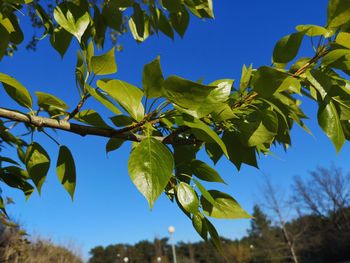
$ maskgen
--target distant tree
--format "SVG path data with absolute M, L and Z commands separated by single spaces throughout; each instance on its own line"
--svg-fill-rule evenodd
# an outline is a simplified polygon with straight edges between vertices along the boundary
M 294 192 L 293 199 L 300 209 L 300 213 L 305 214 L 298 219 L 300 225 L 301 221 L 308 222 L 309 224 L 303 236 L 305 246 L 301 245 L 301 250 L 310 247 L 318 247 L 325 260 L 344 260 L 350 258 L 350 252 L 348 248 L 350 247 L 350 174 L 346 174 L 338 167 L 333 166 L 329 168 L 318 167 L 316 170 L 310 172 L 310 179 L 303 179 L 299 176 L 294 178 Z
M 264 203 L 268 208 L 271 212 L 274 219 L 277 225 L 280 229 L 282 234 L 285 247 L 288 252 L 285 257 L 286 262 L 290 260 L 295 263 L 299 263 L 299 262 L 295 246 L 296 246 L 297 238 L 299 235 L 298 233 L 294 233 L 288 228 L 286 212 L 285 208 L 291 206 L 284 201 L 284 197 L 279 195 L 279 191 L 272 185 L 270 178 L 266 176 L 265 179 L 264 185 L 262 190 L 264 198 Z
M 251 221 L 251 226 L 248 230 L 248 240 L 252 255 L 252 262 L 257 263 L 274 263 L 285 262 L 286 255 L 285 254 L 285 244 L 284 244 L 280 229 L 272 226 L 272 224 L 268 217 L 261 209 L 258 205 L 254 205 L 252 217 L 254 218 Z

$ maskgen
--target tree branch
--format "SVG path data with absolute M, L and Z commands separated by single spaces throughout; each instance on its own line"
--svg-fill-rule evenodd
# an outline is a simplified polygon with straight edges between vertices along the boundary
M 35 116 L 27 114 L 22 113 L 14 110 L 2 108 L 0 106 L 0 117 L 23 123 L 27 123 L 32 125 L 38 128 L 51 128 L 60 130 L 76 134 L 83 136 L 91 135 L 109 138 L 118 138 L 126 140 L 131 141 L 139 142 L 148 137 L 146 136 L 140 135 L 130 132 L 130 127 L 125 128 L 121 129 L 103 128 L 95 127 L 79 124 L 71 123 L 67 121 L 63 120 L 58 120 L 39 116 Z M 193 144 L 193 140 L 179 137 L 173 137 L 170 141 L 168 137 L 165 141 L 166 137 L 154 136 L 152 137 L 156 139 L 161 142 L 168 144 L 182 144 L 184 145 Z
M 69 121 L 71 119 L 77 114 L 78 114 L 81 109 L 83 106 L 85 102 L 91 95 L 89 94 L 85 95 L 84 96 L 80 101 L 74 110 L 70 113 L 69 114 L 69 115 L 64 118 L 65 121 Z

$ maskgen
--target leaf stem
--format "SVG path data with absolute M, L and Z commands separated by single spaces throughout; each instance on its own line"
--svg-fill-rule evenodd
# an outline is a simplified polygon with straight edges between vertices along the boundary
M 54 142 L 59 146 L 60 146 L 60 143 L 48 133 L 43 129 L 42 132 L 47 136 Z

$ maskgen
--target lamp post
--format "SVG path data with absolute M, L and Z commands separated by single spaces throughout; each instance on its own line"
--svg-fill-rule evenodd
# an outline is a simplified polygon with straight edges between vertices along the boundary
M 175 227 L 173 226 L 169 226 L 168 231 L 170 235 L 170 239 L 172 244 L 172 249 L 173 259 L 173 263 L 177 263 L 176 257 L 175 244 L 173 237 L 173 235 L 175 231 Z
M 161 262 L 162 258 L 158 256 L 156 259 L 157 262 Z
M 129 262 L 129 258 L 128 257 L 124 257 L 123 260 L 125 263 L 128 263 Z

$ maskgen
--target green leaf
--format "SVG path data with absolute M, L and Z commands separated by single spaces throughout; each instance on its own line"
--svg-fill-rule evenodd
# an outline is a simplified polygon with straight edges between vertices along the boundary
M 183 37 L 187 29 L 189 24 L 190 18 L 188 11 L 185 9 L 184 8 L 181 12 L 171 13 L 170 14 L 170 18 L 171 24 L 175 31 L 182 37 Z
M 165 145 L 155 139 L 150 137 L 145 139 L 132 150 L 128 164 L 128 168 L 131 179 L 137 188 L 146 198 L 149 204 L 150 208 L 152 208 L 156 200 L 163 191 L 172 176 L 174 165 L 173 155 Z
M 244 163 L 254 167 L 258 167 L 256 158 L 255 147 L 249 147 L 245 145 L 243 145 L 239 138 L 239 135 L 233 132 L 225 131 L 225 132 L 222 139 L 226 146 L 228 151 L 229 156 L 229 160 L 236 166 L 239 171 L 243 162 Z
M 159 30 L 167 36 L 172 39 L 174 39 L 174 32 L 171 24 L 168 19 L 165 15 L 161 10 L 157 8 L 156 10 L 158 19 L 158 26 Z
M 337 36 L 335 41 L 336 43 L 345 47 L 349 49 L 350 49 L 350 33 L 344 32 L 340 32 Z
M 335 105 L 339 108 L 338 113 L 339 111 L 339 119 L 342 121 L 346 120 L 350 120 L 350 100 L 344 100 L 340 97 L 338 96 L 333 97 L 331 98 L 336 102 Z
M 74 160 L 69 148 L 63 145 L 61 145 L 59 151 L 59 153 L 56 166 L 56 170 L 58 178 L 60 182 L 69 194 L 73 201 L 76 184 L 76 170 Z
M 213 7 L 213 5 L 212 0 L 203 0 L 199 1 L 195 0 L 185 0 L 185 3 L 191 12 L 195 15 L 200 18 L 214 18 Z
M 194 109 L 198 108 L 201 104 L 205 102 L 211 91 L 215 89 L 216 87 L 207 86 L 194 82 L 175 76 L 171 76 L 165 80 L 163 84 L 164 96 L 174 103 L 183 108 L 188 109 Z
M 173 145 L 174 151 L 175 166 L 176 176 L 180 181 L 189 183 L 191 179 L 192 171 L 190 167 L 191 160 L 195 159 L 198 149 L 196 146 L 190 145 Z
M 31 195 L 34 191 L 34 189 L 32 185 L 27 182 L 28 176 L 27 172 L 16 166 L 9 166 L 1 169 L 0 170 L 0 176 L 1 180 L 9 186 L 15 188 L 20 189 L 24 194 L 26 198 L 27 201 Z
M 322 62 L 323 65 L 329 67 L 333 67 L 342 69 L 344 68 L 345 69 L 350 68 L 348 67 L 350 66 L 343 63 L 348 63 L 349 65 L 350 58 L 349 60 L 350 54 L 350 50 L 346 49 L 337 49 L 331 51 L 323 57 Z
M 248 69 L 245 64 L 242 69 L 242 73 L 240 83 L 240 89 L 241 91 L 245 90 L 248 86 L 252 75 L 252 65 L 250 65 Z
M 328 12 L 327 27 L 330 28 L 336 28 L 341 26 L 350 21 L 350 2 L 346 0 L 330 0 L 328 6 Z
M 160 59 L 159 55 L 156 59 L 149 63 L 144 66 L 143 72 L 142 83 L 145 94 L 146 97 L 150 98 L 154 98 L 161 97 L 163 93 L 162 89 L 162 85 L 164 81 L 164 79 L 160 63 Z
M 91 42 L 89 43 L 87 48 L 86 51 L 83 51 L 85 55 L 86 59 L 87 69 L 88 67 L 88 72 L 91 73 L 93 69 L 92 68 L 92 61 L 91 63 L 92 57 L 93 57 L 95 53 L 94 43 L 93 41 L 89 41 Z M 113 55 L 114 57 L 114 52 Z
M 218 161 L 219 161 L 223 154 L 223 153 L 220 147 L 215 143 L 206 143 L 205 146 L 206 151 L 208 155 L 215 165 Z
M 298 25 L 295 29 L 302 33 L 304 32 L 307 36 L 312 37 L 319 36 L 323 36 L 326 38 L 328 38 L 334 35 L 335 32 L 326 28 L 316 25 Z
M 193 178 L 193 182 L 194 182 L 201 193 L 203 197 L 204 198 L 213 205 L 217 204 L 216 203 L 216 202 L 207 189 L 197 180 Z
M 117 138 L 113 138 L 109 139 L 106 145 L 106 152 L 107 154 L 112 151 L 116 150 L 122 146 L 122 145 L 125 141 L 125 140 Z
M 89 124 L 93 126 L 104 128 L 110 128 L 104 121 L 100 115 L 94 110 L 90 109 L 86 110 L 84 110 L 75 115 L 74 118 L 82 122 Z
M 100 56 L 93 56 L 91 59 L 91 64 L 93 72 L 97 75 L 103 75 L 112 74 L 117 72 L 117 66 L 115 60 L 115 50 L 113 47 L 111 50 L 104 54 Z
M 345 141 L 345 137 L 344 134 L 339 117 L 338 113 L 334 104 L 331 100 L 327 97 L 324 101 L 320 102 L 318 113 L 318 122 L 320 126 L 331 140 L 333 143 L 335 147 L 337 152 L 339 152 L 343 145 Z
M 46 178 L 50 165 L 50 158 L 46 151 L 42 147 L 41 145 L 35 142 L 32 142 L 28 147 L 26 151 L 26 155 L 25 160 L 27 170 L 30 178 L 31 178 L 35 185 L 40 195 L 41 191 L 41 188 Z
M 20 105 L 24 107 L 26 107 L 30 109 L 32 108 L 32 99 L 30 94 L 26 88 L 14 78 L 8 75 L 1 73 L 0 74 L 0 82 L 2 82 L 5 90 L 10 97 Z
M 174 13 L 178 12 L 182 10 L 182 2 L 184 1 L 180 0 L 162 0 L 162 4 L 164 8 L 165 8 L 171 12 L 175 12 Z
M 227 150 L 225 145 L 222 141 L 221 139 L 216 132 L 212 130 L 209 126 L 202 122 L 201 120 L 193 118 L 192 116 L 187 115 L 184 117 L 183 124 L 186 126 L 190 127 L 196 138 L 203 141 L 213 143 L 217 143 L 225 155 L 228 156 Z
M 206 218 L 205 219 L 207 228 L 211 238 L 211 241 L 220 254 L 225 258 L 227 262 L 229 262 L 226 257 L 223 250 L 221 242 L 220 237 L 216 229 L 212 223 Z
M 201 198 L 201 202 L 204 213 L 209 216 L 216 218 L 236 219 L 241 218 L 252 218 L 245 210 L 244 211 L 234 198 L 227 194 L 216 190 L 209 190 L 209 192 L 215 201 L 215 206 L 210 202 L 203 196 Z
M 105 38 L 106 37 L 107 25 L 105 19 L 102 15 L 98 6 L 96 5 L 93 6 L 94 10 L 93 25 L 95 32 L 95 33 L 93 36 L 93 38 L 94 42 L 99 49 L 102 49 L 104 44 Z
M 6 28 L 1 24 L 0 25 L 0 35 L 1 39 L 0 44 L 0 61 L 6 53 L 10 40 L 10 34 Z
M 261 144 L 265 144 L 266 143 L 271 144 L 278 130 L 278 119 L 276 113 L 269 110 L 265 110 L 254 114 L 250 117 L 253 119 L 249 121 L 243 121 L 239 123 L 240 136 L 241 142 L 245 145 L 249 147 L 257 146 Z
M 312 85 L 312 87 L 316 89 L 320 95 L 323 100 L 327 95 L 328 91 L 331 87 L 332 84 L 327 76 L 320 71 L 316 71 L 316 70 L 311 72 L 309 71 L 305 73 L 306 78 Z
M 141 101 L 142 100 L 143 92 L 136 87 L 126 82 L 119 80 L 97 80 L 97 86 L 101 89 L 106 92 L 117 102 L 137 121 L 141 121 L 144 116 L 144 108 Z
M 75 76 L 76 86 L 81 97 L 84 93 L 85 95 L 85 87 L 86 81 L 85 83 L 87 72 L 86 67 L 84 62 L 83 53 L 79 51 L 77 53 L 77 60 L 75 70 Z
M 123 23 L 123 15 L 119 8 L 120 8 L 120 1 L 109 1 L 105 3 L 102 10 L 102 15 L 104 19 L 104 20 L 108 26 L 109 27 L 120 32 L 121 31 L 121 27 Z
M 199 213 L 195 214 L 194 214 L 192 218 L 192 224 L 195 229 L 200 236 L 206 241 L 207 241 L 208 237 L 208 231 L 206 223 L 206 221 L 203 215 Z
M 200 179 L 205 181 L 214 182 L 219 182 L 224 183 L 224 181 L 218 173 L 218 172 L 211 167 L 205 163 L 199 160 L 193 160 L 191 163 L 191 168 L 194 175 Z
M 93 88 L 87 84 L 85 84 L 85 87 L 86 89 L 89 93 L 92 96 L 98 101 L 110 110 L 115 114 L 120 115 L 118 114 L 122 114 L 122 113 L 107 97 L 98 90 Z
M 283 85 L 284 81 L 289 77 L 286 73 L 280 71 L 274 68 L 273 68 L 265 66 L 261 67 L 256 71 L 252 80 L 253 87 L 256 92 L 260 95 L 264 97 L 271 97 L 274 93 L 279 92 L 285 90 L 289 88 L 289 86 Z
M 294 59 L 298 53 L 300 47 L 305 33 L 304 31 L 302 32 L 298 32 L 284 37 L 280 40 L 277 43 L 274 49 L 273 54 L 273 61 L 276 63 L 287 63 Z
M 144 11 L 143 11 L 138 3 L 134 3 L 133 7 L 134 11 L 133 15 L 130 17 L 129 21 L 129 25 L 130 31 L 136 41 L 141 42 L 147 39 L 149 35 L 149 28 L 148 30 L 149 24 L 149 20 L 145 15 Z
M 134 123 L 132 118 L 131 118 L 128 116 L 122 115 L 118 115 L 110 118 L 114 125 L 118 127 L 123 127 L 131 125 Z
M 81 39 L 85 31 L 90 23 L 90 16 L 88 12 L 86 12 L 81 16 L 77 17 L 77 12 L 73 12 L 69 9 L 65 10 L 66 8 L 62 10 L 60 6 L 57 6 L 54 10 L 54 17 L 58 24 L 67 31 L 73 35 L 77 38 L 80 43 Z
M 195 191 L 194 190 L 189 184 L 183 182 L 179 182 L 181 183 L 177 186 L 177 196 L 178 200 L 181 205 L 187 212 L 192 213 L 196 213 L 198 210 L 199 205 L 199 201 Z
M 39 107 L 50 113 L 51 116 L 54 115 L 64 112 L 66 112 L 68 108 L 68 105 L 63 101 L 55 96 L 48 93 L 40 92 L 35 92 L 36 95 L 38 99 L 37 103 Z
M 203 117 L 207 115 L 215 110 L 225 102 L 228 100 L 233 82 L 233 80 L 229 79 L 225 79 L 217 80 L 213 82 L 207 86 L 194 82 L 180 78 L 175 76 L 172 76 L 165 80 L 163 86 L 164 96 L 168 98 L 172 102 L 179 106 L 181 111 L 191 115 L 197 118 Z

